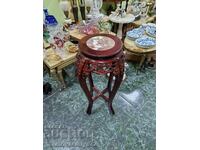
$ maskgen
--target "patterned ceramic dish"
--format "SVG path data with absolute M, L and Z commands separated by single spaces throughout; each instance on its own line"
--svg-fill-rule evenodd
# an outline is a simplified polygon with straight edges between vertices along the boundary
M 135 40 L 136 47 L 137 46 L 141 48 L 151 48 L 155 46 L 156 44 L 156 39 L 145 35 L 146 36 L 142 36 L 142 37 Z
M 145 32 L 143 28 L 138 28 L 131 30 L 127 32 L 127 38 L 129 38 L 131 40 L 137 40 L 135 39 L 139 38 L 144 35 Z
M 147 23 L 149 24 L 143 25 L 145 28 L 146 34 L 152 37 L 156 37 L 156 25 L 152 23 Z

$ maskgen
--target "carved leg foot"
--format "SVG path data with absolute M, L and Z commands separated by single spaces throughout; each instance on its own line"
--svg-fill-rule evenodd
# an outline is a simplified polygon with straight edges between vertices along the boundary
M 92 110 L 93 102 L 89 102 L 89 104 L 86 112 L 89 116 L 90 115 Z
M 112 89 L 109 93 L 108 107 L 110 112 L 112 112 L 110 113 L 114 115 L 115 114 L 114 110 L 112 106 L 112 102 L 117 92 L 117 90 L 118 90 L 123 78 L 123 75 L 117 75 L 119 76 L 115 76 L 115 79 L 114 84 Z M 111 81 L 112 79 L 114 77 L 111 77 Z M 109 89 L 111 87 L 109 86 L 108 86 Z M 110 85 L 110 83 L 108 84 Z
M 82 76 L 79 76 L 79 80 L 80 84 L 88 99 L 89 104 L 86 112 L 88 112 L 86 113 L 90 115 L 92 110 L 93 102 L 91 92 L 88 87 L 86 81 L 86 77 Z
M 111 114 L 114 115 L 115 114 L 114 110 L 112 106 L 112 102 L 108 102 L 108 107 Z

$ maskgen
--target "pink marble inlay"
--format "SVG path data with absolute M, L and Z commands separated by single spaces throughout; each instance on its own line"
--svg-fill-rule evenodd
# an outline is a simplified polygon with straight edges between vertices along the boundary
M 94 37 L 93 37 L 89 39 L 88 39 L 86 43 L 88 47 L 94 50 L 99 50 L 101 51 L 113 48 L 115 44 L 115 41 L 112 39 L 108 37 L 104 36 L 96 36 Z

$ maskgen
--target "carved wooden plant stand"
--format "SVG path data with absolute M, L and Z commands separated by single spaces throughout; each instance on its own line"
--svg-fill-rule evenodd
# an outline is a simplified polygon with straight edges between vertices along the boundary
M 114 114 L 114 110 L 112 106 L 112 102 L 122 81 L 124 72 L 124 64 L 125 58 L 122 49 L 122 43 L 120 39 L 115 36 L 106 34 L 98 34 L 94 35 L 91 35 L 84 38 L 80 41 L 79 46 L 80 51 L 77 55 L 76 70 L 76 75 L 78 78 L 80 85 L 85 93 L 88 99 L 89 103 L 87 110 L 87 114 L 91 114 L 93 103 L 96 100 L 100 97 L 102 97 L 107 103 L 108 101 L 108 106 L 111 113 Z M 94 84 L 92 76 L 93 72 L 94 73 L 102 75 L 108 75 L 108 81 L 107 86 L 104 90 L 100 91 Z M 106 44 L 100 48 L 96 49 L 93 46 L 94 50 L 90 47 L 90 43 L 86 41 L 89 41 L 96 42 L 94 37 L 100 38 L 109 37 L 104 39 L 107 40 L 112 40 Z M 96 92 L 96 96 L 94 96 L 94 92 Z M 105 95 L 105 93 L 108 93 L 108 96 Z M 88 85 L 87 83 L 87 78 L 89 83 Z M 90 39 L 94 39 L 95 40 L 88 40 Z

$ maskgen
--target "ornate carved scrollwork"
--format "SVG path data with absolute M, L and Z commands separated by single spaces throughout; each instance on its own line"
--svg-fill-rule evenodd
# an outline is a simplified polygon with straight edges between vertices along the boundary
M 79 54 L 81 53 L 77 54 L 76 71 L 76 75 L 80 76 L 81 74 L 87 76 L 92 72 L 98 74 L 107 74 L 113 72 L 114 75 L 122 75 L 124 71 L 124 55 L 122 54 L 118 56 L 117 56 L 111 60 L 107 60 L 101 61 L 102 60 L 96 61 L 95 61 L 91 59 L 87 58 L 81 54 Z

